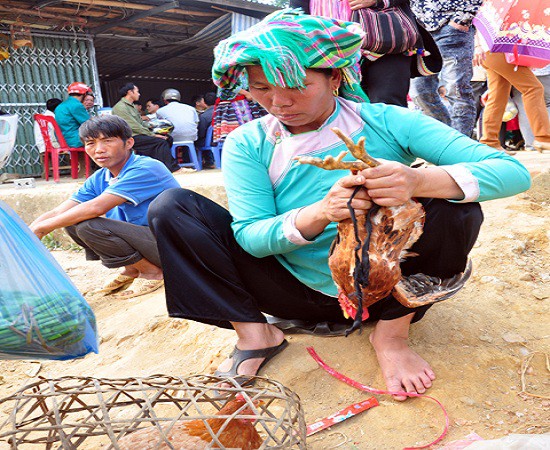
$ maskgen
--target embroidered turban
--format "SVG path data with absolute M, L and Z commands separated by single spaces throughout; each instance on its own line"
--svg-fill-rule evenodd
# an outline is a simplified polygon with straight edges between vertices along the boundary
M 246 65 L 260 65 L 268 81 L 274 85 L 291 88 L 303 88 L 307 68 L 314 69 L 330 68 L 342 70 L 343 80 L 340 92 L 343 97 L 360 102 L 369 101 L 360 86 L 360 72 L 359 61 L 363 32 L 358 24 L 339 20 L 308 15 L 296 9 L 286 9 L 272 13 L 259 23 L 220 42 L 214 50 L 215 59 L 212 70 L 213 82 L 222 89 L 235 90 L 246 84 Z

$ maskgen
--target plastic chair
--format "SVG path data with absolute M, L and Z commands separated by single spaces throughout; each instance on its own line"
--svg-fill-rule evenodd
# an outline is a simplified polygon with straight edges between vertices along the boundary
M 204 146 L 199 148 L 201 162 L 202 164 L 202 153 L 205 151 L 211 151 L 213 155 L 216 168 L 221 168 L 221 144 L 212 145 L 213 133 L 213 127 L 209 126 L 206 133 Z
M 202 170 L 202 159 L 198 158 L 194 143 L 193 141 L 181 141 L 177 142 L 174 142 L 171 148 L 171 153 L 174 158 L 178 161 L 177 152 L 177 147 L 185 148 L 187 149 L 190 161 L 192 162 L 187 163 L 178 163 L 180 167 L 194 167 L 198 171 Z
M 38 123 L 45 145 L 44 164 L 45 176 L 45 180 L 49 181 L 49 159 L 51 158 L 54 182 L 59 182 L 59 153 L 70 152 L 71 170 L 71 177 L 74 179 L 78 178 L 78 153 L 84 153 L 85 161 L 85 175 L 87 179 L 90 174 L 90 159 L 83 147 L 74 148 L 68 146 L 54 117 L 40 114 L 34 114 L 34 120 Z M 59 144 L 59 148 L 55 148 L 51 142 L 48 127 L 50 123 L 53 127 Z

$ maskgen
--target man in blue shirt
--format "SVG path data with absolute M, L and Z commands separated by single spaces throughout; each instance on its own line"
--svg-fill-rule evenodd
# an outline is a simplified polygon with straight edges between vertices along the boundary
M 75 194 L 55 208 L 37 218 L 29 227 L 40 238 L 56 229 L 64 227 L 73 240 L 84 248 L 88 260 L 100 260 L 107 268 L 124 268 L 97 292 L 104 295 L 115 293 L 117 298 L 131 298 L 154 291 L 163 285 L 163 274 L 155 239 L 148 227 L 147 214 L 149 205 L 163 190 L 179 186 L 170 171 L 160 162 L 148 157 L 136 155 L 132 152 L 133 141 L 131 128 L 121 117 L 105 115 L 90 119 L 79 130 L 87 154 L 102 168 L 93 174 Z
M 79 126 L 88 120 L 90 116 L 83 104 L 83 101 L 87 93 L 91 93 L 91 89 L 86 84 L 79 82 L 74 82 L 69 85 L 68 90 L 69 97 L 56 108 L 56 115 L 55 117 L 68 146 L 76 148 L 83 146 L 79 136 Z
M 474 42 L 475 30 L 471 22 L 484 0 L 410 0 L 411 8 L 419 20 L 430 33 L 434 39 L 439 49 L 443 59 L 443 67 L 440 74 L 441 84 L 437 75 L 414 78 L 411 83 L 411 96 L 416 105 L 420 107 L 424 113 L 454 128 L 468 136 L 472 134 L 476 118 L 476 107 L 470 82 L 473 76 L 472 61 L 474 53 Z M 450 103 L 450 110 L 445 107 L 437 91 L 440 84 L 444 85 L 447 91 L 447 97 Z

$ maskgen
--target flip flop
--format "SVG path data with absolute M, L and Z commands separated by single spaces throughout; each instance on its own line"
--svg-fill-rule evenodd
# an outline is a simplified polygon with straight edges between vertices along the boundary
M 228 371 L 224 372 L 217 370 L 213 375 L 223 378 L 227 378 L 232 377 L 238 384 L 242 385 L 249 381 L 252 376 L 248 375 L 238 375 L 238 367 L 246 360 L 258 358 L 265 358 L 258 368 L 258 372 L 275 356 L 288 346 L 288 342 L 285 338 L 280 345 L 263 349 L 247 350 L 240 350 L 235 346 L 228 358 L 232 358 L 233 362 L 231 367 Z
M 100 295 L 98 294 L 108 295 L 117 291 L 127 289 L 133 282 L 136 278 L 124 275 L 119 273 L 112 277 L 98 290 L 89 292 L 88 295 Z
M 143 295 L 151 293 L 162 287 L 164 284 L 164 280 L 150 280 L 142 278 L 137 278 L 128 289 L 113 295 L 113 298 L 118 299 L 129 299 L 137 297 Z

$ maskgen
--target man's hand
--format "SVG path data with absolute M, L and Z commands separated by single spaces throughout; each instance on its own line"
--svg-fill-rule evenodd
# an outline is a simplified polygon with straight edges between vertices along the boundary
M 460 31 L 464 32 L 468 32 L 470 28 L 470 26 L 460 24 L 453 21 L 451 21 L 447 24 L 450 26 Z
M 349 5 L 351 9 L 352 10 L 356 10 L 360 9 L 369 8 L 375 5 L 376 4 L 376 0 L 349 0 Z
M 51 229 L 46 226 L 42 223 L 37 220 L 35 220 L 29 227 L 32 232 L 40 239 L 41 239 L 46 235 L 50 233 L 54 229 Z
M 156 137 L 166 140 L 167 138 L 167 136 L 166 135 L 156 134 L 155 133 L 155 137 Z

